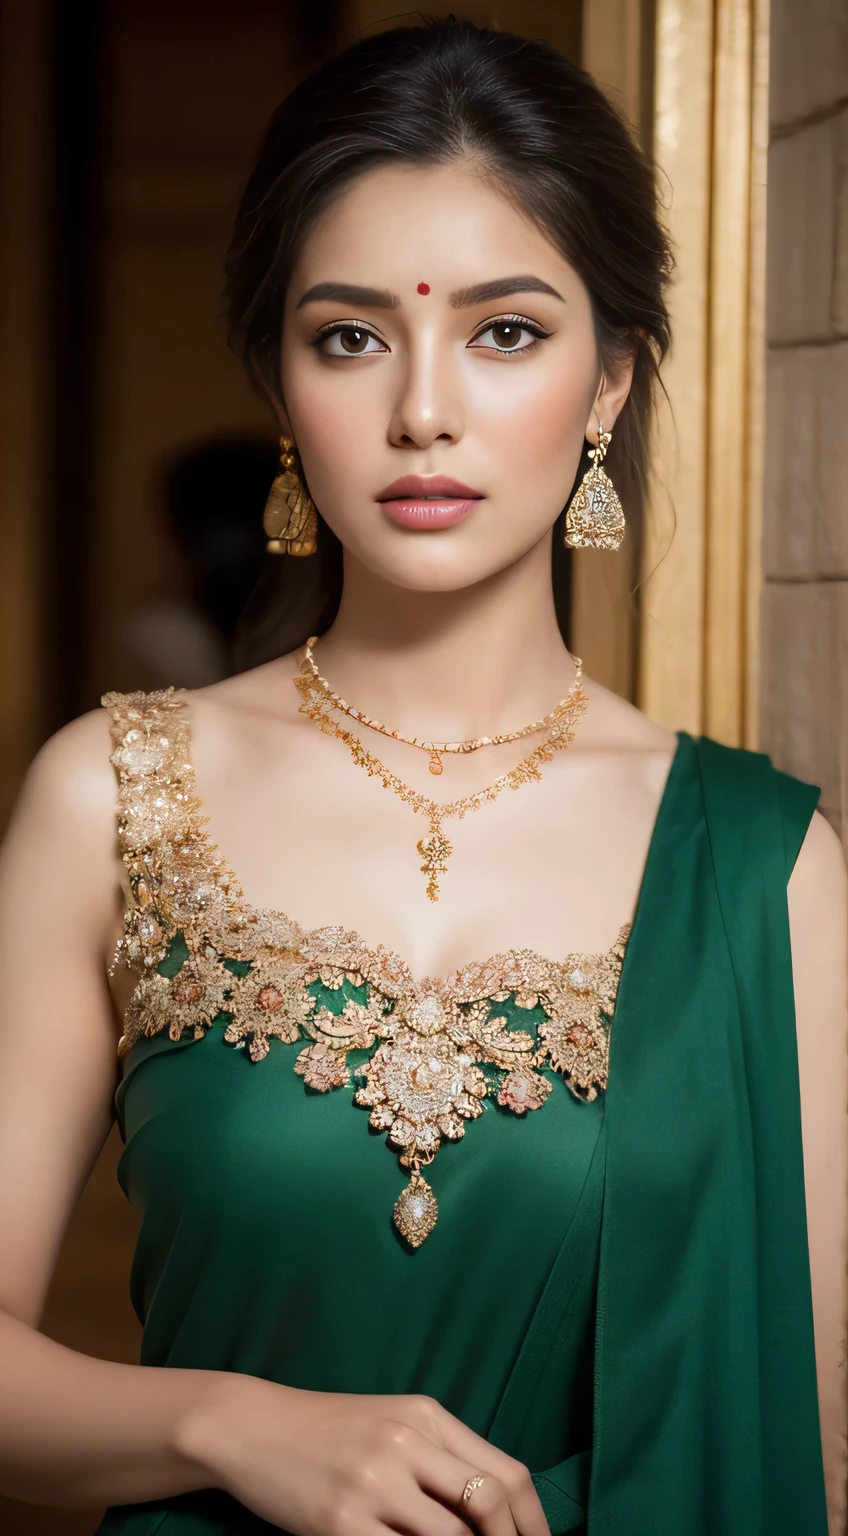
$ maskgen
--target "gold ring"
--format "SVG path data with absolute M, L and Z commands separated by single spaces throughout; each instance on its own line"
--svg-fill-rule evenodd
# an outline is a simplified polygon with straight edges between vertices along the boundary
M 484 1475 L 476 1474 L 469 1478 L 465 1485 L 461 1498 L 461 1503 L 467 1503 L 474 1491 L 484 1483 Z

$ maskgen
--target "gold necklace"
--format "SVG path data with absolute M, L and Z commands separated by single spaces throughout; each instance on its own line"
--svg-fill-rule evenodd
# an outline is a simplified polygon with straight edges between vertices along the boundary
M 422 859 L 421 871 L 427 875 L 426 894 L 433 903 L 439 899 L 439 875 L 445 873 L 453 848 L 441 825 L 451 815 L 461 820 L 467 813 L 496 798 L 504 788 L 518 789 L 522 784 L 541 779 L 540 765 L 570 744 L 580 719 L 588 705 L 588 699 L 581 686 L 582 661 L 574 656 L 576 675 L 567 695 L 550 715 L 547 738 L 511 770 L 477 792 L 445 804 L 434 801 L 408 786 L 363 746 L 358 737 L 331 717 L 339 707 L 336 698 L 304 658 L 293 681 L 301 696 L 299 711 L 314 720 L 325 734 L 336 737 L 346 744 L 354 761 L 371 775 L 379 777 L 384 787 L 391 790 L 429 821 L 429 832 L 415 844 Z
M 448 753 L 469 753 L 487 745 L 495 746 L 516 741 L 550 727 L 559 711 L 566 704 L 567 696 L 542 718 L 512 732 L 467 739 L 459 742 L 435 742 L 406 736 L 397 730 L 388 728 L 351 705 L 334 691 L 320 672 L 315 662 L 312 649 L 318 637 L 314 636 L 307 641 L 303 661 L 336 709 L 366 726 L 388 737 L 425 751 L 429 754 L 429 771 L 436 776 L 443 772 L 442 755 Z

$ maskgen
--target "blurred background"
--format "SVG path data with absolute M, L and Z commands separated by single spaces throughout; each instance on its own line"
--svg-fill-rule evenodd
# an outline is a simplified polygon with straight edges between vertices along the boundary
M 416 21 L 417 15 L 367 0 L 0 0 L 0 818 L 8 814 L 28 762 L 47 735 L 97 702 L 102 690 L 198 685 L 226 674 L 237 615 L 265 557 L 260 514 L 277 461 L 274 425 L 224 344 L 221 271 L 232 215 L 266 119 L 295 81 L 327 53 L 372 26 Z M 823 786 L 823 810 L 846 837 L 848 740 L 848 7 L 839 0 L 719 0 L 474 0 L 428 9 L 543 38 L 594 74 L 655 158 L 678 266 L 671 306 L 675 338 L 655 433 L 652 487 L 619 557 L 584 552 L 572 561 L 571 642 L 589 671 L 668 725 L 771 752 L 776 764 Z M 113 1132 L 67 1233 L 44 1322 L 46 1332 L 88 1353 L 136 1361 L 140 1330 L 126 1297 L 135 1223 L 115 1181 L 118 1141 Z M 0 1500 L 0 1530 L 12 1533 L 90 1533 L 99 1512 L 42 1510 Z

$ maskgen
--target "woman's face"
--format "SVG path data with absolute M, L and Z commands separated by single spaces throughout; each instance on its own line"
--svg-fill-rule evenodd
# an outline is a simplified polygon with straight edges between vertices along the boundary
M 602 382 L 588 292 L 580 277 L 538 228 L 466 163 L 434 168 L 390 167 L 375 169 L 351 185 L 322 214 L 303 243 L 288 287 L 283 326 L 281 380 L 287 425 L 299 448 L 307 483 L 318 508 L 350 554 L 387 582 L 412 591 L 452 591 L 484 579 L 514 563 L 547 536 L 572 487 L 585 437 L 597 442 L 597 410 L 608 431 L 625 399 L 631 376 Z

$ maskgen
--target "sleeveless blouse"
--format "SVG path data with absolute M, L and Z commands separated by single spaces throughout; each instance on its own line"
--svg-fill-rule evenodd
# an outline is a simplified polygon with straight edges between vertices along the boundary
M 141 1364 L 237 1371 L 313 1391 L 426 1394 L 531 1469 L 553 1536 L 573 1530 L 597 1536 L 825 1536 L 785 885 L 819 792 L 774 770 L 767 758 L 680 734 L 653 831 L 635 915 L 605 954 L 550 959 L 518 950 L 466 966 L 449 978 L 417 981 L 401 957 L 338 927 L 307 931 L 284 914 L 250 908 L 234 873 L 208 836 L 194 781 L 185 698 L 173 691 L 103 698 L 111 714 L 128 907 L 116 961 L 139 973 L 118 1047 L 125 1066 L 114 1104 L 124 1146 L 118 1178 L 141 1218 L 130 1293 L 144 1329 Z M 100 1536 L 214 1536 L 275 1530 L 218 1489 L 107 1510 Z

